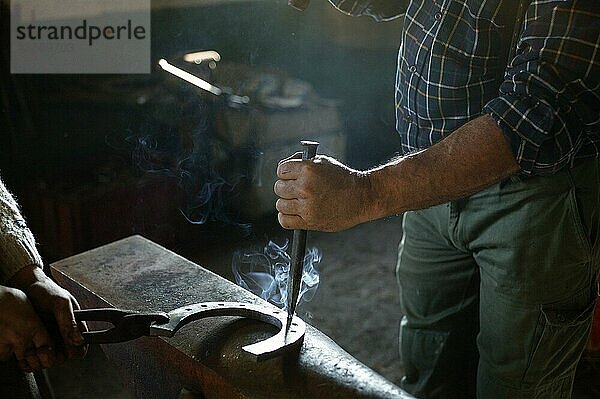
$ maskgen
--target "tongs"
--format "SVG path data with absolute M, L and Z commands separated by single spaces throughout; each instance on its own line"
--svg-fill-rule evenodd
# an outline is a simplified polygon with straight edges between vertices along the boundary
M 270 305 L 236 302 L 205 302 L 192 304 L 175 309 L 167 313 L 161 312 L 138 312 L 129 310 L 110 308 L 82 309 L 74 311 L 76 321 L 95 321 L 112 323 L 112 327 L 102 330 L 89 331 L 82 334 L 87 344 L 108 344 L 125 342 L 146 336 L 151 337 L 161 336 L 172 337 L 182 326 L 199 319 L 218 316 L 241 316 L 265 322 L 279 328 L 279 333 L 265 340 L 241 348 L 254 356 L 257 361 L 266 360 L 301 346 L 304 336 L 306 327 L 304 322 L 298 317 L 294 316 L 287 334 L 284 327 L 286 323 L 287 313 Z

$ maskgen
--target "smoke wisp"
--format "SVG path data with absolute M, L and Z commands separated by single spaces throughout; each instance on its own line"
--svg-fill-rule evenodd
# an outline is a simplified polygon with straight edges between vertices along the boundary
M 235 252 L 232 261 L 232 270 L 237 284 L 247 290 L 287 311 L 287 300 L 288 278 L 290 270 L 291 258 L 287 252 L 288 246 L 288 240 L 281 246 L 270 240 L 262 252 L 246 253 L 239 251 Z M 300 303 L 309 301 L 314 297 L 320 281 L 319 272 L 317 267 L 323 257 L 317 247 L 308 249 L 304 259 L 301 289 L 298 301 Z
M 129 151 L 131 164 L 139 171 L 148 175 L 161 176 L 173 181 L 180 187 L 184 197 L 177 206 L 187 221 L 197 225 L 213 222 L 236 226 L 245 236 L 249 235 L 252 228 L 250 223 L 241 222 L 234 205 L 239 193 L 239 185 L 248 179 L 243 175 L 222 170 L 221 165 L 228 165 L 223 160 L 222 149 L 214 133 L 214 127 L 204 118 L 210 111 L 205 104 L 193 102 L 196 118 L 187 117 L 178 127 L 153 128 L 149 122 L 141 127 L 142 134 L 131 134 L 124 138 L 125 148 Z M 189 115 L 193 113 L 181 111 L 183 115 Z

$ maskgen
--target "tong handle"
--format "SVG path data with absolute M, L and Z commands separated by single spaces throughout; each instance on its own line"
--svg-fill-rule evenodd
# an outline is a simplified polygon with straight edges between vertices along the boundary
M 112 323 L 113 327 L 102 330 L 83 332 L 82 334 L 87 344 L 95 344 L 118 343 L 123 342 L 150 335 L 150 326 L 155 323 L 162 324 L 169 321 L 169 317 L 166 313 L 160 312 L 153 312 L 145 313 L 128 310 L 109 308 L 96 308 L 92 309 L 75 310 L 74 314 L 77 321 L 98 321 Z
M 86 309 L 74 310 L 74 314 L 77 321 L 102 321 L 111 323 L 114 325 L 118 324 L 124 317 L 130 315 L 138 313 L 138 312 L 128 310 L 112 308 L 92 308 Z

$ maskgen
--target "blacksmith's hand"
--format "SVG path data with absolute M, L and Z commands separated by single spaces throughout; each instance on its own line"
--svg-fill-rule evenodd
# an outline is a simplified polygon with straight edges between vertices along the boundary
M 319 155 L 310 160 L 302 160 L 302 153 L 298 153 L 280 162 L 277 169 L 278 179 L 275 183 L 274 190 L 279 198 L 276 205 L 279 223 L 283 228 L 290 229 L 316 230 L 330 232 L 340 231 L 369 220 L 369 213 L 373 196 L 368 174 L 350 168 L 330 157 Z
M 19 367 L 25 371 L 32 371 L 53 366 L 60 360 L 54 350 L 54 343 L 24 292 L 16 288 L 0 286 L 0 361 L 7 361 L 14 355 L 19 363 Z
M 10 285 L 20 289 L 25 292 L 29 300 L 39 314 L 45 314 L 53 317 L 59 331 L 62 342 L 56 347 L 57 355 L 70 359 L 83 357 L 88 349 L 84 344 L 84 339 L 81 332 L 88 331 L 84 323 L 76 321 L 73 313 L 73 309 L 80 309 L 79 305 L 75 298 L 66 290 L 59 286 L 43 272 L 41 268 L 33 265 L 22 269 L 9 281 Z M 59 353 L 59 349 L 64 353 Z

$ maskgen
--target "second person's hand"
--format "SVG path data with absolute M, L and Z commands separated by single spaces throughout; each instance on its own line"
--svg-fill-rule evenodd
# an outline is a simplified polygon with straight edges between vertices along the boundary
M 50 367 L 60 362 L 64 359 L 55 349 L 54 342 L 24 292 L 15 288 L 0 286 L 0 361 L 9 360 L 14 354 L 21 369 L 27 372 Z
M 41 268 L 34 265 L 32 265 L 23 269 L 11 279 L 10 284 L 20 289 L 25 293 L 35 309 L 40 314 L 44 314 L 55 320 L 50 321 L 55 322 L 58 328 L 61 340 L 59 347 L 63 353 L 61 354 L 70 359 L 79 358 L 84 356 L 87 349 L 84 343 L 84 339 L 81 333 L 87 330 L 85 324 L 76 322 L 73 312 L 74 309 L 79 309 L 79 305 L 74 297 L 66 290 L 59 286 L 44 273 Z

